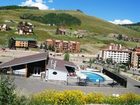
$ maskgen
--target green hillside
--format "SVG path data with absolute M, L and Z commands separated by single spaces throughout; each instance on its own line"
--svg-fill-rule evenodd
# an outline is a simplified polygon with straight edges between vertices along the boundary
M 89 46 L 91 50 L 95 48 L 101 48 L 112 42 L 117 43 L 121 43 L 125 45 L 126 46 L 135 46 L 139 43 L 129 42 L 122 42 L 115 39 L 109 36 L 110 33 L 123 34 L 124 34 L 131 37 L 140 37 L 140 32 L 126 28 L 122 26 L 115 25 L 106 21 L 103 20 L 95 17 L 89 16 L 81 12 L 75 11 L 57 10 L 42 10 L 24 9 L 16 9 L 12 10 L 0 10 L 0 24 L 6 23 L 10 25 L 12 29 L 11 31 L 5 32 L 1 32 L 0 30 L 0 43 L 3 47 L 4 46 L 8 43 L 7 42 L 8 37 L 14 36 L 18 36 L 20 35 L 16 34 L 16 30 L 17 24 L 21 21 L 26 21 L 30 22 L 35 25 L 34 33 L 36 34 L 29 36 L 25 36 L 28 37 L 32 37 L 32 36 L 37 38 L 39 42 L 43 42 L 44 41 L 48 38 L 52 38 L 70 40 L 76 40 L 81 42 L 81 46 L 86 49 L 88 49 L 87 46 Z M 45 24 L 35 21 L 23 19 L 19 19 L 22 14 L 26 14 L 26 13 L 35 15 L 36 16 L 41 16 L 45 15 L 49 13 L 66 13 L 78 18 L 79 19 L 80 19 L 82 24 L 80 26 L 76 26 L 66 27 L 67 28 L 72 28 L 73 30 L 80 29 L 86 30 L 88 31 L 88 35 L 83 38 L 78 38 L 70 36 L 65 36 L 55 35 L 56 26 L 49 26 Z
M 129 28 L 136 31 L 140 32 L 140 22 L 132 24 L 128 24 L 120 25 L 125 27 L 128 28 Z

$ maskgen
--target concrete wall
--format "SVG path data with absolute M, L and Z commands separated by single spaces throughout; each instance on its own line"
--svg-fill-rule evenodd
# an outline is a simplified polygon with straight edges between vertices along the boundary
M 26 68 L 22 69 L 16 70 L 13 70 L 13 74 L 17 75 L 21 75 L 25 76 L 26 74 Z
M 67 73 L 62 71 L 52 69 L 48 69 L 48 71 L 46 71 L 46 80 L 58 80 L 67 81 Z

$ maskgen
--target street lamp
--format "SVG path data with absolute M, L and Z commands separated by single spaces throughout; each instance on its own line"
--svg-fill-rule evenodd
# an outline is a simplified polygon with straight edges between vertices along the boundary
M 100 79 L 96 79 L 96 83 L 97 81 L 99 88 L 100 86 Z

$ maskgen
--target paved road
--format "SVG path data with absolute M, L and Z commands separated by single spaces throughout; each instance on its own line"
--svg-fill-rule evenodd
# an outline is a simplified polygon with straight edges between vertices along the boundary
M 18 93 L 24 94 L 25 95 L 29 95 L 42 91 L 46 89 L 47 90 L 81 90 L 87 93 L 91 92 L 95 92 L 104 93 L 105 95 L 120 94 L 131 92 L 133 92 L 139 94 L 140 94 L 140 88 L 136 87 L 133 86 L 135 85 L 139 85 L 140 87 L 140 82 L 137 82 L 129 78 L 128 79 L 128 88 L 118 87 L 120 88 L 116 87 L 96 87 L 90 86 L 92 87 L 88 86 L 67 86 L 66 83 L 61 83 L 61 84 L 53 82 L 49 82 L 43 81 L 39 79 L 33 78 L 29 78 L 27 79 L 23 77 L 15 77 L 15 83 L 17 87 Z

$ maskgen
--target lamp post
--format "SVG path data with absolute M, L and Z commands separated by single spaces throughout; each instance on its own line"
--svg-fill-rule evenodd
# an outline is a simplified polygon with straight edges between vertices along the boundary
M 97 84 L 98 82 L 98 87 L 100 87 L 100 79 L 96 79 Z

